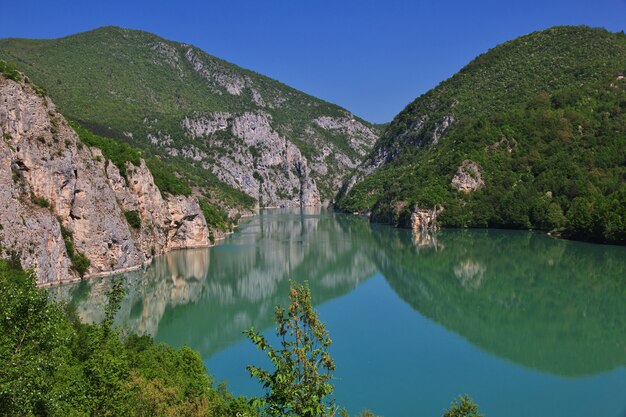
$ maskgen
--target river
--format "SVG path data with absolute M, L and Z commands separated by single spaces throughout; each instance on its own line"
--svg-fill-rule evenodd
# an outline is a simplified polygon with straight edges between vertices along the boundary
M 289 279 L 309 282 L 315 304 L 333 339 L 331 351 L 337 367 L 334 380 L 336 401 L 354 415 L 366 408 L 381 416 L 440 416 L 453 398 L 466 392 L 478 403 L 484 416 L 531 417 L 626 417 L 626 248 L 557 240 L 535 232 L 495 230 L 444 230 L 434 234 L 414 235 L 411 231 L 371 224 L 362 218 L 329 212 L 269 210 L 244 222 L 233 235 L 214 247 L 173 252 L 158 258 L 144 270 L 123 274 L 128 291 L 116 319 L 123 331 L 150 334 L 158 341 L 177 347 L 187 345 L 199 351 L 216 381 L 225 381 L 236 394 L 261 395 L 261 386 L 244 371 L 247 364 L 268 365 L 264 357 L 241 332 L 253 325 L 272 335 L 274 305 L 287 303 Z M 110 277 L 52 288 L 55 297 L 69 301 L 84 322 L 102 321 Z

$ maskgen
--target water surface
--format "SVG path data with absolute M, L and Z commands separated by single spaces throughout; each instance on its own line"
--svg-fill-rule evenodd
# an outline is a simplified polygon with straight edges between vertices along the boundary
M 236 394 L 260 395 L 260 386 L 244 370 L 246 364 L 266 364 L 263 356 L 241 333 L 252 325 L 272 334 L 274 305 L 286 302 L 288 279 L 308 280 L 321 318 L 326 321 L 333 340 L 332 354 L 337 364 L 335 399 L 354 415 L 366 407 L 383 416 L 440 416 L 453 397 L 466 392 L 475 399 L 485 416 L 626 417 L 626 248 L 556 240 L 538 233 L 490 230 L 447 230 L 431 235 L 414 235 L 410 231 L 370 224 L 364 219 L 332 213 L 268 211 L 251 219 L 218 247 L 173 252 L 159 258 L 144 271 L 123 274 L 129 291 L 116 319 L 128 331 L 151 334 L 156 340 L 175 346 L 188 345 L 199 351 L 216 380 L 226 380 Z M 84 321 L 101 321 L 109 278 L 54 288 L 59 297 L 70 299 Z

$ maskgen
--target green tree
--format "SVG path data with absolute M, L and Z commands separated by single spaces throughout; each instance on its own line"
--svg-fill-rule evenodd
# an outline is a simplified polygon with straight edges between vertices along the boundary
M 332 394 L 334 387 L 331 382 L 332 378 L 331 372 L 336 368 L 328 352 L 328 348 L 332 343 L 324 323 L 319 320 L 317 312 L 313 309 L 309 286 L 290 282 L 290 304 L 287 310 L 279 306 L 276 307 L 276 333 L 281 342 L 281 348 L 275 348 L 269 344 L 266 338 L 252 328 L 245 332 L 253 343 L 267 354 L 275 368 L 273 372 L 253 366 L 247 366 L 248 371 L 262 383 L 267 392 L 260 405 L 269 416 L 333 416 L 336 412 L 334 400 L 327 398 Z
M 111 325 L 124 294 L 123 281 L 117 278 L 108 296 L 105 319 L 102 324 L 82 324 L 76 315 L 64 306 L 50 301 L 46 290 L 37 288 L 34 272 L 24 272 L 19 264 L 19 256 L 15 253 L 10 260 L 0 260 L 0 293 L 3 297 L 0 303 L 0 416 L 64 417 L 69 416 L 158 416 L 223 417 L 240 415 L 255 416 L 257 411 L 249 406 L 245 398 L 236 398 L 223 387 L 215 388 L 199 354 L 188 348 L 178 350 L 156 343 L 149 337 L 131 334 L 124 340 L 120 339 L 119 331 Z
M 478 406 L 473 402 L 469 396 L 465 395 L 454 400 L 449 409 L 444 413 L 443 417 L 483 417 L 478 411 Z

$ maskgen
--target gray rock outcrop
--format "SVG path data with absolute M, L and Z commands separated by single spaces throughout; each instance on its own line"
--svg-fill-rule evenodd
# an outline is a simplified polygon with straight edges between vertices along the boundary
M 0 77 L 0 191 L 0 242 L 4 256 L 13 251 L 19 255 L 23 267 L 35 269 L 40 284 L 50 284 L 77 279 L 62 232 L 62 228 L 70 234 L 73 247 L 90 260 L 88 275 L 104 274 L 138 267 L 151 260 L 153 256 L 173 249 L 209 245 L 209 231 L 197 201 L 193 197 L 173 196 L 164 197 L 155 185 L 152 176 L 142 160 L 140 167 L 127 164 L 128 179 L 123 178 L 115 165 L 105 159 L 99 150 L 85 146 L 47 97 L 38 96 L 27 82 L 20 83 Z M 137 229 L 130 226 L 125 216 L 128 211 L 137 211 L 142 225 Z
M 238 113 L 221 112 L 205 113 L 195 113 L 182 119 L 181 126 L 190 138 L 193 146 L 206 151 L 181 153 L 187 158 L 201 161 L 204 168 L 210 170 L 223 181 L 257 199 L 260 206 L 302 207 L 328 204 L 340 189 L 344 174 L 356 167 L 371 148 L 378 136 L 377 132 L 347 113 L 339 117 L 321 116 L 311 121 L 311 125 L 299 133 L 284 131 L 285 125 L 275 123 L 271 115 L 263 110 Z M 348 138 L 348 150 L 326 139 L 327 135 L 339 135 Z M 303 146 L 296 146 L 294 139 L 309 150 L 306 156 L 302 150 Z M 167 151 L 172 155 L 180 155 L 179 150 L 172 148 Z
M 442 211 L 443 211 L 443 207 L 439 206 L 436 206 L 431 209 L 421 208 L 416 205 L 411 215 L 410 220 L 410 228 L 415 232 L 421 232 L 421 233 L 438 229 L 437 218 Z
M 312 177 L 308 162 L 297 147 L 274 129 L 271 124 L 271 116 L 263 111 L 234 114 L 221 112 L 204 115 L 197 114 L 182 120 L 181 125 L 193 139 L 203 141 L 205 145 L 214 148 L 231 148 L 231 152 L 222 152 L 214 161 L 204 160 L 203 167 L 210 170 L 226 183 L 245 192 L 258 200 L 261 206 L 316 206 L 320 204 L 320 195 L 315 181 Z M 217 136 L 213 134 L 220 131 L 227 131 L 229 136 Z
M 459 191 L 467 193 L 475 191 L 483 187 L 484 183 L 479 165 L 475 162 L 468 160 L 464 160 L 457 170 L 451 181 L 451 185 Z

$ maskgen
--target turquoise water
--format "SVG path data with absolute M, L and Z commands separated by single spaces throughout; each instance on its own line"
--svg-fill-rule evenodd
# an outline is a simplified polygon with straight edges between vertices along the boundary
M 266 364 L 264 357 L 240 333 L 252 325 L 272 335 L 273 305 L 285 302 L 289 279 L 309 280 L 315 303 L 333 338 L 332 353 L 336 363 L 335 398 L 354 415 L 367 407 L 382 416 L 440 416 L 455 395 L 468 393 L 487 417 L 506 416 L 626 417 L 626 248 L 556 240 L 537 233 L 490 230 L 447 230 L 431 235 L 413 235 L 410 231 L 369 224 L 365 219 L 330 213 L 269 211 L 248 221 L 223 243 L 213 248 L 179 251 L 161 257 L 145 270 L 124 275 L 129 291 L 116 320 L 125 330 L 152 334 L 156 340 L 175 346 L 189 345 L 200 352 L 216 381 L 226 380 L 230 389 L 239 394 L 258 395 L 263 391 L 245 372 L 245 364 Z M 59 297 L 70 299 L 85 322 L 101 320 L 109 278 L 56 288 Z

